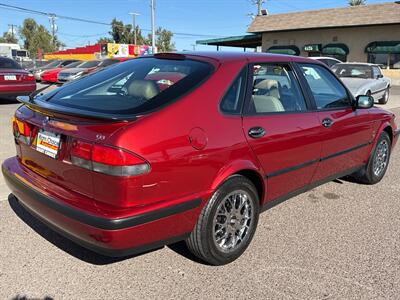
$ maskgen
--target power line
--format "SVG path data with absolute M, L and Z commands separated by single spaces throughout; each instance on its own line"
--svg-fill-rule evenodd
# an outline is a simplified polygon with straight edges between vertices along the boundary
M 61 19 L 65 19 L 70 20 L 83 22 L 96 24 L 103 25 L 111 25 L 108 23 L 91 20 L 73 17 L 66 16 L 40 11 L 29 9 L 22 7 L 11 5 L 0 3 L 0 7 L 6 8 L 18 11 L 31 13 L 32 14 L 40 15 L 44 16 L 51 17 L 53 16 Z
M 84 22 L 89 23 L 100 25 L 112 26 L 112 24 L 98 21 L 79 18 L 66 16 L 35 10 L 25 8 L 6 4 L 0 3 L 0 8 L 16 11 L 29 13 L 48 17 L 52 17 L 74 21 Z M 187 33 L 177 32 L 173 32 L 174 35 L 192 37 L 220 37 L 224 35 L 217 35 L 199 34 Z M 151 29 L 147 29 L 141 28 L 141 31 L 148 32 L 152 32 L 152 30 Z M 117 27 L 121 27 L 123 26 L 113 25 Z M 88 37 L 86 36 L 81 36 L 84 37 Z

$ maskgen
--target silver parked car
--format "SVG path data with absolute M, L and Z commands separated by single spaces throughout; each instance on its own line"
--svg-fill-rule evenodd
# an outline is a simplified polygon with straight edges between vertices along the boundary
M 343 62 L 335 58 L 331 57 L 324 57 L 320 56 L 322 57 L 308 57 L 310 58 L 319 61 L 323 63 L 329 67 L 331 68 L 337 64 L 340 63 L 342 63 Z
M 332 67 L 332 69 L 335 73 L 349 89 L 353 94 L 356 97 L 360 95 L 369 95 L 373 97 L 375 101 L 379 102 L 381 104 L 386 104 L 388 101 L 391 82 L 390 79 L 384 76 L 379 66 L 374 64 L 362 63 L 340 63 Z

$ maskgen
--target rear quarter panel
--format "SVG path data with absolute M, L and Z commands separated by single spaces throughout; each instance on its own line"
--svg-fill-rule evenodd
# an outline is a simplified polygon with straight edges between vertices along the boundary
M 226 177 L 243 167 L 247 167 L 257 169 L 257 163 L 246 163 L 254 161 L 253 155 L 249 148 L 242 131 L 242 121 L 240 116 L 224 116 L 219 111 L 219 102 L 228 87 L 245 64 L 244 60 L 240 62 L 233 62 L 221 65 L 211 77 L 197 89 L 177 101 L 158 111 L 142 117 L 139 121 L 134 122 L 115 133 L 107 142 L 129 150 L 139 155 L 148 161 L 151 166 L 151 172 L 140 179 L 127 180 L 125 189 L 118 189 L 109 192 L 115 193 L 115 197 L 121 206 L 130 206 L 143 205 L 159 201 L 175 200 L 189 196 L 206 198 Z M 204 148 L 197 150 L 191 145 L 191 142 L 203 144 Z M 95 190 L 95 198 L 100 200 L 103 195 L 102 191 Z M 96 177 L 94 185 L 101 186 Z

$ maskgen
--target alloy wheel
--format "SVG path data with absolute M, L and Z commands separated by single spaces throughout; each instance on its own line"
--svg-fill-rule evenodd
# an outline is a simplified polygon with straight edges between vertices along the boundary
M 250 196 L 246 191 L 238 190 L 227 195 L 217 208 L 216 214 L 213 221 L 213 233 L 214 243 L 222 252 L 229 253 L 234 251 L 247 239 L 253 225 L 254 215 L 255 211 Z
M 375 176 L 379 177 L 386 168 L 388 162 L 389 156 L 389 145 L 387 141 L 383 140 L 378 143 L 373 162 L 373 171 Z

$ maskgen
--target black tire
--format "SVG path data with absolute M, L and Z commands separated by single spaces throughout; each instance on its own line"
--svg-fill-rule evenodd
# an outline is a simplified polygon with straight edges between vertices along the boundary
M 386 104 L 388 102 L 390 93 L 390 89 L 391 88 L 387 87 L 383 96 L 379 101 L 379 104 Z
M 389 136 L 387 132 L 383 131 L 380 135 L 368 161 L 367 165 L 361 170 L 352 176 L 357 180 L 362 183 L 369 184 L 375 184 L 381 181 L 385 174 L 389 163 L 391 151 L 391 141 Z M 384 166 L 378 174 L 374 170 L 374 161 L 378 160 L 379 152 L 379 145 L 387 145 L 387 152 L 385 160 L 386 162 Z
M 186 241 L 188 249 L 196 256 L 207 263 L 213 265 L 223 265 L 231 262 L 237 259 L 246 249 L 250 243 L 254 235 L 258 223 L 259 213 L 259 198 L 255 187 L 252 182 L 245 177 L 240 175 L 235 175 L 228 178 L 214 193 L 211 198 L 202 210 L 194 230 Z M 242 222 L 249 225 L 243 240 L 230 250 L 223 250 L 223 246 L 217 245 L 217 241 L 214 238 L 216 231 L 222 231 L 223 229 L 216 230 L 220 225 L 214 223 L 217 219 L 217 210 L 223 208 L 227 213 L 226 202 L 230 195 L 237 192 L 244 193 L 249 201 L 246 209 L 251 206 L 251 219 L 246 221 L 242 220 L 236 223 L 239 227 Z M 232 239 L 231 235 L 227 234 L 228 228 L 233 231 L 232 218 L 224 220 L 227 224 L 224 236 L 228 235 Z M 240 231 L 238 229 L 234 234 L 235 235 Z M 219 214 L 218 214 L 219 217 L 226 218 Z M 227 237 L 224 241 L 230 240 Z

